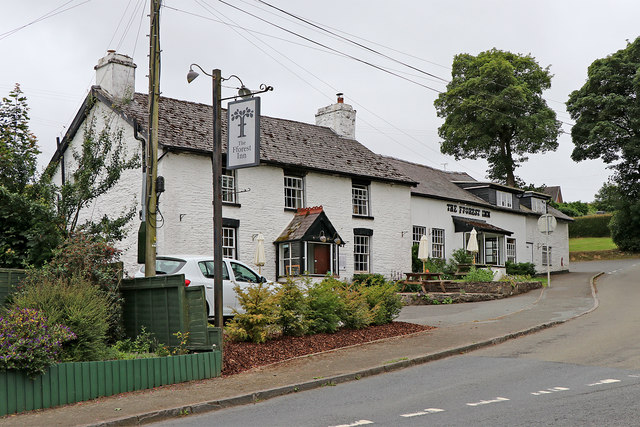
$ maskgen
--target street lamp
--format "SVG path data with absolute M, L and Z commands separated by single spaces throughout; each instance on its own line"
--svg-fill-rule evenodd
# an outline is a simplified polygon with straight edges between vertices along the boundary
M 241 97 L 246 98 L 255 94 L 273 90 L 272 86 L 261 85 L 261 90 L 254 92 L 245 87 L 241 79 L 235 74 L 226 79 L 222 77 L 220 69 L 214 69 L 210 74 L 197 64 L 191 64 L 187 76 L 187 82 L 191 83 L 200 74 L 193 70 L 195 66 L 203 73 L 212 78 L 213 120 L 212 172 L 213 188 L 213 236 L 214 258 L 214 308 L 215 316 L 214 323 L 216 327 L 223 328 L 223 301 L 222 297 L 223 291 L 222 266 L 222 190 L 221 185 L 222 155 L 221 126 L 221 100 Z M 221 98 L 221 81 L 236 77 L 241 84 L 237 95 L 229 98 Z

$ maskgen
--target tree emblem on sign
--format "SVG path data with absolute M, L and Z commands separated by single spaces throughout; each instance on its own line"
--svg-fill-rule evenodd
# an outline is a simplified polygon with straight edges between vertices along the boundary
M 244 118 L 252 118 L 255 112 L 251 108 L 247 107 L 243 109 L 238 109 L 234 111 L 231 115 L 231 122 L 237 119 L 239 120 L 238 127 L 240 128 L 240 132 L 239 137 L 246 137 L 245 130 L 246 123 Z

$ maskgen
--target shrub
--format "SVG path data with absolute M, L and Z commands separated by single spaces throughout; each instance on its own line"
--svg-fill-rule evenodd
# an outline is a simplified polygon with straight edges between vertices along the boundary
M 612 218 L 612 214 L 604 214 L 602 215 L 591 215 L 575 218 L 574 221 L 569 223 L 569 235 L 571 238 L 586 237 L 609 237 L 611 234 L 609 226 Z
M 303 335 L 308 331 L 310 322 L 306 317 L 308 310 L 307 301 L 302 291 L 296 283 L 289 277 L 285 283 L 281 284 L 276 295 L 277 303 L 275 322 L 281 329 L 283 335 L 299 336 Z
M 132 359 L 144 357 L 153 357 L 153 353 L 161 346 L 153 340 L 150 334 L 143 325 L 141 331 L 133 341 L 129 338 L 115 342 L 112 348 L 115 352 L 115 357 L 118 359 Z
M 110 301 L 109 308 L 106 318 L 109 325 L 108 336 L 108 342 L 113 343 L 124 337 L 124 330 L 122 322 L 122 299 L 118 291 L 121 275 L 121 265 L 119 261 L 120 251 L 112 247 L 100 238 L 83 233 L 75 233 L 62 243 L 54 252 L 54 256 L 48 264 L 40 270 L 29 270 L 25 283 L 29 285 L 53 280 L 62 279 L 69 281 L 73 277 L 80 278 L 96 286 L 105 291 Z
M 332 278 L 326 278 L 321 282 L 308 285 L 306 296 L 309 310 L 307 315 L 309 322 L 309 332 L 314 333 L 332 333 L 337 331 L 341 319 L 338 314 L 344 310 L 344 303 L 335 289 L 344 284 Z
M 466 275 L 463 280 L 467 282 L 488 282 L 493 280 L 494 276 L 494 272 L 488 269 L 476 269 L 473 265 L 469 271 Z
M 62 344 L 77 337 L 65 326 L 50 322 L 42 312 L 34 309 L 13 307 L 7 311 L 6 315 L 0 318 L 0 369 L 8 369 L 23 370 L 32 378 L 44 373 L 48 367 L 59 361 Z
M 392 282 L 379 285 L 362 288 L 361 292 L 363 293 L 371 311 L 371 323 L 375 325 L 380 325 L 390 323 L 398 316 L 402 307 L 402 303 L 401 299 L 396 293 L 396 287 Z
M 506 269 L 506 273 L 509 275 L 532 276 L 536 275 L 535 264 L 531 263 L 514 263 L 510 261 L 506 261 L 505 265 Z
M 62 361 L 87 361 L 103 359 L 107 350 L 106 339 L 109 325 L 107 321 L 112 302 L 104 291 L 93 285 L 83 278 L 73 277 L 69 280 L 61 279 L 46 279 L 39 283 L 31 283 L 22 286 L 21 290 L 14 294 L 13 307 L 17 309 L 31 308 L 41 311 L 48 319 L 51 324 L 62 324 L 67 326 L 78 338 L 63 346 Z
M 473 261 L 473 254 L 469 252 L 465 249 L 461 248 L 456 250 L 452 253 L 452 259 L 454 263 L 455 261 L 456 266 L 459 264 L 471 264 Z
M 359 274 L 354 274 L 351 282 L 355 285 L 370 286 L 374 285 L 378 285 L 386 283 L 385 277 L 381 274 L 374 274 L 363 273 Z
M 276 299 L 274 293 L 263 283 L 251 284 L 244 290 L 238 284 L 234 288 L 237 295 L 239 304 L 245 311 L 245 313 L 239 313 L 234 308 L 234 318 L 225 326 L 225 331 L 229 338 L 234 341 L 251 341 L 257 343 L 264 343 L 268 337 L 270 329 L 275 322 L 276 316 Z
M 419 248 L 419 244 L 414 244 L 411 249 L 412 261 L 412 272 L 418 272 L 422 271 L 422 262 L 418 257 Z
M 357 287 L 345 285 L 336 289 L 343 303 L 342 310 L 340 310 L 339 315 L 344 327 L 350 329 L 361 329 L 371 324 L 372 320 L 372 314 L 369 308 L 365 295 L 359 291 Z

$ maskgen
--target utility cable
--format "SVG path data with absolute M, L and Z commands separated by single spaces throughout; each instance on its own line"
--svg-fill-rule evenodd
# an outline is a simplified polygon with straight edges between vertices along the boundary
M 63 9 L 62 8 L 76 0 L 70 0 L 36 19 L 28 23 L 8 31 L 0 34 L 0 41 L 12 35 L 21 30 L 39 22 L 57 15 L 80 6 L 87 3 L 92 0 L 86 0 L 76 5 Z

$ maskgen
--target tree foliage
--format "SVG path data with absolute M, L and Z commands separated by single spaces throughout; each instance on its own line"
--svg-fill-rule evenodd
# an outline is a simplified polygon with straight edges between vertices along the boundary
M 605 182 L 595 195 L 592 204 L 595 211 L 613 212 L 616 211 L 621 204 L 622 200 L 619 188 L 613 181 L 609 180 L 608 182 Z
M 435 102 L 438 116 L 446 119 L 438 133 L 442 139 L 441 153 L 452 155 L 458 160 L 462 158 L 485 158 L 489 163 L 488 179 L 516 187 L 515 168 L 527 160 L 527 153 L 541 153 L 557 149 L 560 125 L 553 110 L 549 108 L 541 93 L 550 87 L 552 77 L 548 69 L 540 67 L 533 57 L 493 49 L 476 55 L 460 54 L 455 56 L 452 68 L 452 80 L 447 86 L 447 91 L 439 95 Z
M 605 58 L 597 59 L 589 66 L 587 81 L 581 88 L 571 93 L 567 105 L 567 110 L 575 121 L 571 134 L 575 146 L 571 157 L 576 161 L 600 158 L 614 170 L 613 180 L 617 186 L 620 197 L 619 214 L 615 215 L 610 225 L 614 242 L 623 250 L 640 250 L 640 222 L 632 216 L 640 211 L 640 102 L 640 37 L 624 48 Z
M 34 181 L 36 170 L 37 156 L 40 152 L 37 146 L 36 138 L 29 129 L 29 121 L 27 100 L 20 88 L 19 84 L 16 84 L 14 89 L 0 103 L 0 185 L 15 193 L 22 193 L 28 184 Z
M 31 198 L 24 194 L 13 193 L 0 184 L 0 266 L 6 268 L 24 268 L 28 266 L 40 267 L 51 258 L 53 251 L 61 241 L 60 225 L 50 204 L 42 200 Z

